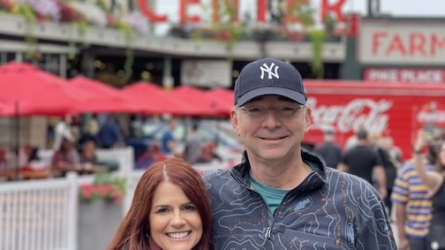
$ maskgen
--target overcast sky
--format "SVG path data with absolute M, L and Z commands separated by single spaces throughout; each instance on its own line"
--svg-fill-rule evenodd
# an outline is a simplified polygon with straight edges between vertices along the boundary
M 381 11 L 391 13 L 396 16 L 436 16 L 436 17 L 440 16 L 445 18 L 445 0 L 380 0 L 381 6 Z M 347 10 L 356 10 L 365 13 L 367 0 L 347 0 Z M 321 0 L 311 0 L 316 6 L 320 4 Z M 337 2 L 337 0 L 332 0 L 329 2 Z

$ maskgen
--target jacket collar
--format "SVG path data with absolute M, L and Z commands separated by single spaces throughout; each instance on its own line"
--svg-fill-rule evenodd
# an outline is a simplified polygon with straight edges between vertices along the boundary
M 298 188 L 300 192 L 310 190 L 321 186 L 327 184 L 327 176 L 326 174 L 328 170 L 324 162 L 320 158 L 315 155 L 304 149 L 301 149 L 301 153 L 303 161 L 310 162 L 311 167 L 313 172 L 296 188 L 294 190 Z M 234 167 L 231 171 L 232 174 L 236 180 L 246 187 L 250 187 L 249 171 L 251 167 L 248 157 L 246 152 L 243 152 L 242 161 L 241 163 Z

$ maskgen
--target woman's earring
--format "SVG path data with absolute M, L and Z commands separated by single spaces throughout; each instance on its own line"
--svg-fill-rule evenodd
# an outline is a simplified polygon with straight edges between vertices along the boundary
M 149 238 L 150 237 L 150 233 L 149 229 L 145 229 L 145 234 L 146 238 Z

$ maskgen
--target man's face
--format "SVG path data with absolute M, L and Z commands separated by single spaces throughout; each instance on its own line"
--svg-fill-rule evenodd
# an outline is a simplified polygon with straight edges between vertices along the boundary
M 290 159 L 295 156 L 295 152 L 300 149 L 300 144 L 303 138 L 304 134 L 309 128 L 311 111 L 306 107 L 301 108 L 301 104 L 280 97 L 276 95 L 267 95 L 249 102 L 239 108 L 235 108 L 231 114 L 231 121 L 235 131 L 241 139 L 246 149 L 249 154 L 249 158 L 254 157 L 259 161 L 265 161 L 282 160 L 286 158 Z M 268 109 L 261 115 L 257 115 L 258 110 L 264 110 L 264 107 Z M 289 110 L 294 110 L 294 112 L 289 112 Z

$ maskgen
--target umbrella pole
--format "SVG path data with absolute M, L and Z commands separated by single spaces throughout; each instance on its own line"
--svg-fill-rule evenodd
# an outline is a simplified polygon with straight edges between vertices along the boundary
M 17 102 L 15 102 L 15 111 L 16 129 L 16 147 L 15 151 L 16 157 L 15 179 L 16 180 L 20 179 L 19 178 L 19 161 L 20 143 L 20 127 L 19 108 L 19 103 Z

